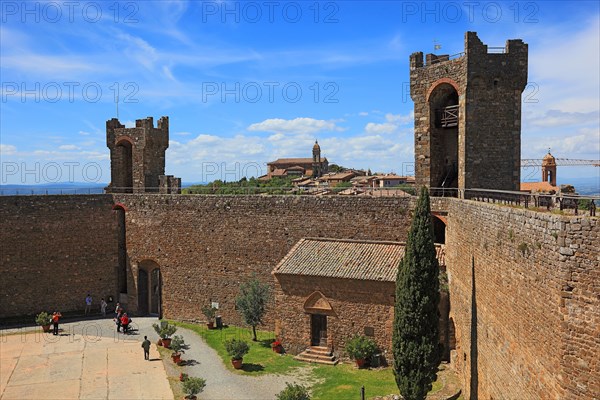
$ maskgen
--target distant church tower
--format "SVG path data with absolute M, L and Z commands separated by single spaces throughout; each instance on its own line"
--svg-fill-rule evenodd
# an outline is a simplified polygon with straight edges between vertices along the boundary
M 557 167 L 555 159 L 549 151 L 547 155 L 543 158 L 542 163 L 542 180 L 545 182 L 549 182 L 552 186 L 556 186 L 556 180 L 557 182 L 556 175 Z
M 132 128 L 127 128 L 114 118 L 106 122 L 106 130 L 107 146 L 110 150 L 111 166 L 111 184 L 105 189 L 107 193 L 127 193 L 158 192 L 162 177 L 163 185 L 167 184 L 168 179 L 164 177 L 165 169 L 165 152 L 168 147 L 169 133 L 169 119 L 165 116 L 158 119 L 157 128 L 153 127 L 153 118 L 149 117 L 145 119 L 136 120 L 136 126 Z
M 521 94 L 527 82 L 528 46 L 521 40 L 508 40 L 504 48 L 491 51 L 482 43 L 475 32 L 465 32 L 465 52 L 453 60 L 447 55 L 427 54 L 424 64 L 422 51 L 410 55 L 410 92 L 414 105 L 415 137 L 415 164 L 416 182 L 417 186 L 456 188 L 462 189 L 477 188 L 518 191 L 520 187 L 521 103 Z
M 312 165 L 313 177 L 321 177 L 323 173 L 322 167 L 321 156 L 321 150 L 317 140 L 315 143 L 312 150 L 313 160 Z

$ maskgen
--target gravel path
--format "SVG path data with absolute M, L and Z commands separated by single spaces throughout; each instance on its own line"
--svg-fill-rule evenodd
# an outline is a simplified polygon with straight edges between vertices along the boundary
M 286 382 L 295 383 L 301 383 L 305 381 L 309 367 L 298 370 L 292 375 L 274 375 L 246 376 L 234 373 L 227 369 L 218 353 L 206 344 L 200 336 L 189 330 L 179 327 L 177 333 L 182 336 L 190 348 L 183 354 L 182 359 L 186 361 L 193 360 L 197 362 L 184 367 L 184 371 L 190 375 L 206 379 L 206 386 L 199 398 L 212 400 L 249 399 L 263 400 L 270 399 L 275 399 L 275 395 L 285 388 Z

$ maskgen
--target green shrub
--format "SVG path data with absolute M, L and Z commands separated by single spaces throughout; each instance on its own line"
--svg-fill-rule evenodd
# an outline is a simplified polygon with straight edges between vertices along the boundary
M 183 337 L 180 335 L 175 335 L 172 339 L 170 346 L 171 349 L 176 353 L 184 353 L 183 346 L 184 348 L 185 344 Z
M 236 339 L 231 339 L 224 342 L 225 348 L 230 357 L 234 360 L 240 360 L 249 352 L 249 348 L 248 344 L 244 341 Z
M 217 309 L 213 307 L 210 307 L 206 306 L 202 308 L 202 312 L 207 319 L 208 322 L 211 322 L 215 317 Z
M 183 381 L 182 385 L 184 393 L 188 396 L 194 396 L 199 393 L 201 393 L 206 385 L 206 381 L 202 378 L 189 377 Z
M 303 386 L 298 384 L 294 384 L 286 383 L 286 388 L 276 395 L 276 400 L 310 400 L 310 396 L 307 388 Z
M 51 315 L 46 312 L 42 312 L 38 314 L 35 319 L 36 324 L 42 326 L 50 325 L 52 320 L 51 319 Z
M 377 350 L 377 346 L 373 340 L 365 336 L 361 335 L 356 335 L 349 340 L 346 344 L 345 349 L 348 356 L 354 359 L 368 359 L 374 355 Z
M 160 321 L 160 325 L 155 323 L 153 327 L 157 334 L 163 339 L 167 339 L 171 336 L 177 331 L 177 327 L 175 325 L 171 324 L 170 324 L 166 321 Z

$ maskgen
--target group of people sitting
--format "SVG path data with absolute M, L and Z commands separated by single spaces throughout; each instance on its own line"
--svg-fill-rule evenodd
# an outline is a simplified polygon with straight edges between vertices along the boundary
M 117 332 L 121 332 L 122 327 L 122 332 L 128 334 L 130 331 L 130 327 L 132 320 L 119 304 L 121 303 L 117 303 L 115 311 L 116 315 L 114 319 L 117 327 Z

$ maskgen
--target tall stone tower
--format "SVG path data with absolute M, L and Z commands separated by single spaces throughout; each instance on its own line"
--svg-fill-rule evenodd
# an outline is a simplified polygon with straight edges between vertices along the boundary
M 542 180 L 545 182 L 549 182 L 552 186 L 556 186 L 557 179 L 556 178 L 556 173 L 557 167 L 555 159 L 549 151 L 547 155 L 543 158 L 542 165 Z
M 312 150 L 313 160 L 312 165 L 313 177 L 318 177 L 322 176 L 323 170 L 322 172 L 321 151 L 320 147 L 317 140 L 315 143 Z
M 106 129 L 107 145 L 110 150 L 111 164 L 111 182 L 106 189 L 106 193 L 127 193 L 158 192 L 161 182 L 159 177 L 165 174 L 165 152 L 168 147 L 169 133 L 169 122 L 168 117 L 164 116 L 158 120 L 157 128 L 153 128 L 153 117 L 137 120 L 135 128 L 126 128 L 116 118 L 106 121 Z
M 504 48 L 490 48 L 482 43 L 475 32 L 465 32 L 465 52 L 455 56 L 427 54 L 424 64 L 422 51 L 410 55 L 410 92 L 414 105 L 415 135 L 415 169 L 417 185 L 463 189 L 478 188 L 519 191 L 520 184 L 521 94 L 527 83 L 528 46 L 521 40 L 508 40 Z

